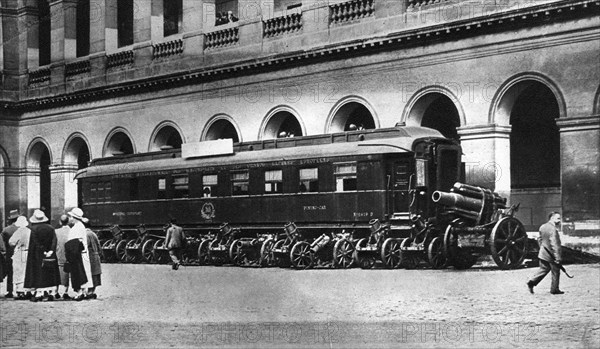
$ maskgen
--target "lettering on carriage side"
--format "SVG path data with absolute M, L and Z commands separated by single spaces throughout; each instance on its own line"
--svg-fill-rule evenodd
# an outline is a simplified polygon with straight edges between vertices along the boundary
M 113 212 L 112 215 L 115 216 L 141 216 L 142 214 L 142 212 L 141 211 L 129 212 L 123 212 L 119 211 L 117 212 Z
M 113 214 L 111 215 L 116 216 L 123 216 L 127 215 L 123 212 L 113 212 Z
M 329 159 L 327 158 L 318 158 L 314 159 L 304 159 L 299 161 L 300 166 L 301 165 L 312 164 L 325 163 L 329 161 Z
M 317 205 L 315 206 L 303 206 L 304 211 L 310 211 L 325 210 L 327 209 L 326 205 Z
M 372 212 L 353 212 L 353 216 L 356 218 L 363 217 L 371 217 L 375 214 Z
M 201 212 L 201 217 L 206 220 L 214 219 L 215 215 L 215 209 L 214 205 L 210 202 L 207 202 L 202 205 Z

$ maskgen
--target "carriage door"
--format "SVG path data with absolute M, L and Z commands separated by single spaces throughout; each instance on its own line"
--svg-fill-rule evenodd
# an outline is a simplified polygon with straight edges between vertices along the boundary
M 408 162 L 396 161 L 393 165 L 393 175 L 392 184 L 393 188 L 392 191 L 393 199 L 392 197 L 393 211 L 394 213 L 403 212 L 408 212 L 409 208 L 409 203 L 410 197 L 408 192 L 409 188 L 410 167 Z

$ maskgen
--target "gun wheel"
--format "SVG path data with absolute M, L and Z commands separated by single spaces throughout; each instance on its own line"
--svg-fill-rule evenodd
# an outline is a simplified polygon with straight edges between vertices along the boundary
M 490 237 L 490 248 L 492 257 L 500 269 L 514 269 L 521 265 L 527 253 L 527 235 L 524 227 L 520 221 L 513 217 L 505 217 L 498 221 L 492 230 Z

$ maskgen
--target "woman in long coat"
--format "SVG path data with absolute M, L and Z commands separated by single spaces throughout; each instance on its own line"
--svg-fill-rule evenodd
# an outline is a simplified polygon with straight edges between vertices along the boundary
M 14 247 L 14 251 L 12 260 L 13 272 L 13 281 L 17 295 L 17 299 L 21 300 L 26 298 L 24 293 L 31 290 L 24 289 L 24 283 L 30 238 L 31 230 L 27 227 L 29 224 L 25 216 L 19 216 L 15 224 L 18 228 L 9 240 L 9 245 Z
M 101 258 L 100 256 L 102 252 L 100 243 L 98 238 L 95 232 L 88 228 L 86 228 L 87 241 L 88 251 L 90 259 L 91 270 L 93 286 L 94 287 L 88 288 L 88 298 L 96 299 L 97 297 L 95 291 L 96 287 L 101 285 Z
M 56 288 L 60 283 L 60 276 L 58 266 L 58 261 L 56 255 L 56 235 L 53 227 L 46 223 L 48 219 L 42 210 L 35 210 L 33 215 L 30 219 L 31 227 L 31 231 L 25 276 L 24 287 L 36 289 L 32 301 L 38 301 L 42 300 L 42 292 L 47 291 L 49 301 L 54 300 L 54 292 Z

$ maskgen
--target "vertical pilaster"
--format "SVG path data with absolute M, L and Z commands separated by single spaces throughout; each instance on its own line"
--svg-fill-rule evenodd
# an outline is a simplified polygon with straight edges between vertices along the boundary
M 27 35 L 28 30 L 27 26 L 26 17 L 21 15 L 16 1 L 4 2 L 2 21 L 2 39 L 3 43 L 2 47 L 4 60 L 3 61 L 4 89 L 14 91 L 21 90 L 20 85 L 24 85 L 27 68 Z
M 25 21 L 28 25 L 27 36 L 27 67 L 30 71 L 35 69 L 39 67 L 40 58 L 39 55 L 39 12 L 37 8 L 30 7 L 24 12 Z
M 154 42 L 160 41 L 164 36 L 164 11 L 163 0 L 151 0 L 151 40 Z
M 67 164 L 63 165 L 55 165 L 50 167 L 51 175 L 51 185 L 52 199 L 51 204 L 53 216 L 48 218 L 55 220 L 69 208 L 77 207 L 77 182 L 74 178 L 77 171 L 77 165 L 70 165 Z
M 151 40 L 151 20 L 152 6 L 153 0 L 134 0 L 133 23 L 133 28 L 134 44 L 138 43 L 142 43 Z
M 105 34 L 105 52 L 112 52 L 118 48 L 118 34 L 117 11 L 117 0 L 95 0 L 100 6 L 104 5 L 104 18 L 103 16 L 105 26 L 104 30 Z
M 202 30 L 203 26 L 203 0 L 182 0 L 183 24 L 183 32 L 193 32 Z
M 51 2 L 50 6 L 51 20 L 51 59 L 52 63 L 60 62 L 66 59 L 76 58 L 76 8 L 77 4 L 76 0 L 56 0 Z
M 5 168 L 1 170 L 0 176 L 3 176 L 4 188 L 4 207 L 5 215 L 2 217 L 6 218 L 6 213 L 14 209 L 18 209 L 21 214 L 27 214 L 27 202 L 25 201 L 26 193 L 22 184 L 25 177 L 22 177 L 19 169 L 13 168 Z

